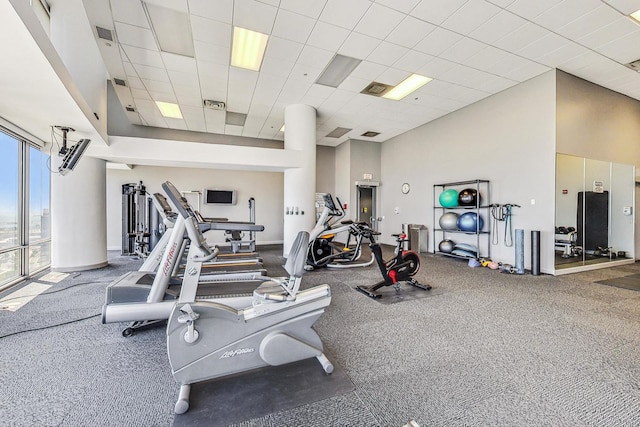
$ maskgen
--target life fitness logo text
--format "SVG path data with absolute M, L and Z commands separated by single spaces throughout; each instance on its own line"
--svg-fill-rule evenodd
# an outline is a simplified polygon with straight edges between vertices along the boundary
M 163 272 L 165 276 L 169 276 L 169 269 L 172 262 L 173 257 L 174 258 L 177 245 L 177 243 L 174 243 L 172 247 L 170 248 L 167 259 L 163 267 Z
M 228 351 L 222 354 L 223 355 L 219 358 L 221 359 L 226 358 L 230 358 L 239 355 L 241 355 L 255 352 L 254 351 L 254 348 L 242 348 L 244 349 L 239 349 Z

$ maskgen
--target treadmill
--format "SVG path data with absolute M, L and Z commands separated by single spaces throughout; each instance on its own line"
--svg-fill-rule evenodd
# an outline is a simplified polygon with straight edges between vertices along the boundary
M 203 264 L 215 258 L 218 253 L 218 247 L 209 247 L 196 219 L 196 215 L 186 200 L 169 181 L 161 184 L 178 212 L 175 223 L 166 244 L 155 276 L 147 271 L 136 271 L 125 274 L 110 284 L 106 289 L 106 299 L 102 309 L 102 323 L 132 322 L 122 331 L 123 336 L 131 336 L 136 329 L 167 320 L 177 300 L 185 298 L 197 299 L 223 300 L 225 305 L 239 308 L 246 303 L 246 296 L 251 294 L 265 280 L 273 279 L 262 276 L 252 279 L 244 279 L 231 282 L 217 280 L 203 281 L 201 274 Z M 179 260 L 178 252 L 183 242 L 185 231 L 191 242 L 188 249 L 185 272 L 180 281 L 174 279 L 172 275 Z M 183 290 L 187 290 L 188 295 L 183 295 Z

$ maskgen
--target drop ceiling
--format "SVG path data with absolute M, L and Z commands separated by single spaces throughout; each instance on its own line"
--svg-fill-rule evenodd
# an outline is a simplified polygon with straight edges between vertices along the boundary
M 173 9 L 188 15 L 195 54 L 191 57 L 161 51 L 141 0 L 83 0 L 110 78 L 124 80 L 126 86 L 114 86 L 121 104 L 136 111 L 125 111 L 132 124 L 259 138 L 283 140 L 284 108 L 291 104 L 310 104 L 317 109 L 317 143 L 335 147 L 349 138 L 381 142 L 555 68 L 640 100 L 640 74 L 624 65 L 640 58 L 640 25 L 626 16 L 640 8 L 640 0 L 264 0 L 147 0 L 149 4 Z M 233 25 L 270 35 L 260 71 L 251 71 L 229 66 Z M 394 86 L 414 72 L 434 79 L 399 102 L 360 93 L 373 81 Z M 336 53 L 363 61 L 336 89 L 314 83 Z M 184 119 L 164 119 L 154 101 L 179 103 Z M 246 114 L 244 125 L 228 124 L 226 112 Z M 97 37 L 96 25 L 113 31 L 113 43 Z M 203 100 L 224 101 L 227 110 L 204 108 Z M 326 137 L 337 127 L 352 129 L 339 138 Z M 379 133 L 372 137 L 361 136 L 366 132 Z

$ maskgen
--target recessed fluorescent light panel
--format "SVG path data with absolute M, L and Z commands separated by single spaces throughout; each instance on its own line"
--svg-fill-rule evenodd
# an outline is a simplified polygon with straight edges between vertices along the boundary
M 164 117 L 168 118 L 183 119 L 180 108 L 178 104 L 156 101 L 156 105 L 157 105 L 161 113 Z
M 233 38 L 233 43 L 231 57 L 231 65 L 237 67 L 255 71 L 259 71 L 261 66 L 268 39 L 268 35 L 238 27 L 234 27 Z
M 417 74 L 413 74 L 392 89 L 383 95 L 381 97 L 393 100 L 399 100 L 405 97 L 411 93 L 415 91 L 426 84 L 432 80 L 431 78 L 423 76 Z
M 361 62 L 361 60 L 337 54 L 336 54 L 318 78 L 315 83 L 331 87 L 337 88 L 351 73 Z
M 640 10 L 637 10 L 629 15 L 630 17 L 638 23 L 640 23 Z
M 194 50 L 191 27 L 189 18 L 187 14 L 171 9 L 144 2 L 143 2 L 157 41 L 162 51 L 166 52 L 190 57 L 194 57 Z
M 244 126 L 246 121 L 247 115 L 247 114 L 232 112 L 227 112 L 226 114 L 225 123 L 228 125 Z
M 326 135 L 326 137 L 336 138 L 340 138 L 341 137 L 353 129 L 345 128 L 338 127 Z

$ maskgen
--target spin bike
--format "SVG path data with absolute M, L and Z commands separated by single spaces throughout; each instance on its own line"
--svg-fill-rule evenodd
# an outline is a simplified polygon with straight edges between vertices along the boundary
M 396 238 L 396 247 L 394 251 L 394 257 L 387 261 L 383 261 L 381 245 L 376 242 L 374 236 L 382 234 L 373 230 L 369 230 L 364 233 L 369 240 L 372 253 L 376 260 L 384 280 L 370 286 L 364 286 L 360 285 L 355 288 L 374 299 L 382 296 L 375 291 L 385 286 L 393 286 L 397 292 L 400 291 L 400 283 L 405 282 L 410 285 L 425 290 L 429 290 L 433 288 L 429 285 L 420 283 L 412 277 L 419 271 L 420 265 L 420 259 L 418 254 L 413 251 L 406 251 L 402 250 L 402 244 L 407 241 L 407 237 L 405 233 L 391 235 Z
M 362 239 L 370 228 L 366 222 L 355 222 L 351 220 L 339 221 L 346 214 L 338 198 L 337 207 L 331 194 L 324 194 L 324 208 L 314 228 L 310 233 L 310 239 L 305 269 L 309 271 L 319 267 L 340 268 L 367 267 L 373 264 L 374 260 L 373 254 L 369 261 L 357 263 L 362 253 Z M 337 234 L 347 232 L 347 242 L 344 244 L 334 241 Z M 352 241 L 356 243 L 352 248 Z

